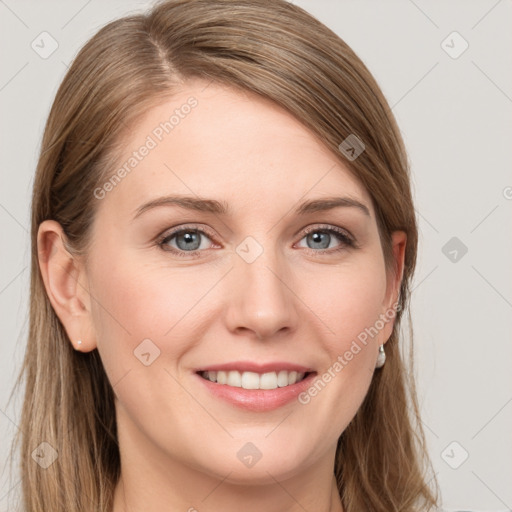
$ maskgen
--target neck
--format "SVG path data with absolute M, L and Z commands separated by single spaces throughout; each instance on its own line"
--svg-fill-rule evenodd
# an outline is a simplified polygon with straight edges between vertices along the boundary
M 211 475 L 171 460 L 165 460 L 165 471 L 161 460 L 156 460 L 146 452 L 139 458 L 128 457 L 129 464 L 122 465 L 121 476 L 115 490 L 113 512 L 139 512 L 150 510 L 157 512 L 167 510 L 181 510 L 185 512 L 233 512 L 243 510 L 247 512 L 304 512 L 304 510 L 319 512 L 344 512 L 339 495 L 332 465 L 327 465 L 324 460 L 289 478 L 276 478 L 269 474 L 262 483 L 240 483 L 231 480 L 229 474 L 222 477 Z
M 305 461 L 298 470 L 289 469 L 284 472 L 272 471 L 272 465 L 266 468 L 260 463 L 249 470 L 242 470 L 241 464 L 234 464 L 232 468 L 223 461 L 223 474 L 216 473 L 211 465 L 207 468 L 200 466 L 186 451 L 181 453 L 179 444 L 171 454 L 146 436 L 132 423 L 124 417 L 118 423 L 118 437 L 121 460 L 121 477 L 115 488 L 112 512 L 130 512 L 179 510 L 185 512 L 238 512 L 242 510 L 246 512 L 302 512 L 306 511 L 325 512 L 344 512 L 341 503 L 334 475 L 335 445 L 323 455 L 314 459 L 309 465 Z

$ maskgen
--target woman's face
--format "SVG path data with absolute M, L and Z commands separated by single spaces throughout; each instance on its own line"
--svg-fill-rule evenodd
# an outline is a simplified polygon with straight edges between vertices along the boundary
M 177 464 L 234 481 L 262 482 L 289 477 L 299 470 L 333 460 L 337 440 L 360 407 L 372 379 L 379 345 L 385 342 L 393 329 L 390 310 L 397 297 L 398 281 L 387 279 L 374 210 L 369 194 L 330 151 L 291 115 L 262 98 L 198 80 L 187 83 L 173 99 L 148 111 L 126 140 L 125 154 L 111 174 L 117 176 L 95 190 L 98 211 L 94 221 L 85 281 L 91 296 L 87 348 L 97 346 L 116 397 L 119 440 L 131 457 L 149 465 Z M 351 200 L 329 208 L 322 201 L 343 199 Z M 401 259 L 403 243 L 394 253 Z

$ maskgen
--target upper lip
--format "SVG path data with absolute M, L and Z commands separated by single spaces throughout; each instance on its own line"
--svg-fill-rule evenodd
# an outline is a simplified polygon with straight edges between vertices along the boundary
M 284 371 L 294 371 L 304 373 L 313 372 L 311 368 L 302 365 L 286 362 L 270 362 L 262 364 L 246 361 L 241 361 L 237 362 L 231 362 L 205 366 L 196 369 L 196 372 L 207 371 L 233 371 L 262 373 Z

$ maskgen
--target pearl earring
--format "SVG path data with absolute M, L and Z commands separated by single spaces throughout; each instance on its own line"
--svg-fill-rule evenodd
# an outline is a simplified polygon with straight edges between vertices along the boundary
M 381 368 L 384 364 L 386 360 L 386 357 L 384 349 L 384 345 L 380 345 L 379 348 L 379 352 L 375 367 L 376 368 Z

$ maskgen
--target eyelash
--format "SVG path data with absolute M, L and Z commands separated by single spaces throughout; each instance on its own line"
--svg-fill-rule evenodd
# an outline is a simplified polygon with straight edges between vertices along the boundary
M 357 250 L 358 247 L 354 239 L 349 236 L 344 230 L 330 226 L 313 226 L 304 230 L 303 235 L 301 239 L 310 234 L 317 232 L 334 234 L 342 244 L 334 249 L 317 249 L 303 248 L 308 252 L 323 255 L 336 253 L 349 247 Z M 211 234 L 195 226 L 185 226 L 163 235 L 159 237 L 156 243 L 163 251 L 170 252 L 181 257 L 190 257 L 195 258 L 199 257 L 203 249 L 197 249 L 193 251 L 185 251 L 177 250 L 166 244 L 177 235 L 190 231 L 204 235 L 211 239 L 215 238 Z
M 357 249 L 358 247 L 354 239 L 347 234 L 344 230 L 330 226 L 314 226 L 304 230 L 302 238 L 300 240 L 309 234 L 315 232 L 334 234 L 342 244 L 338 247 L 333 249 L 321 249 L 317 250 L 308 248 L 304 248 L 307 252 L 323 255 L 336 253 L 347 248 L 352 248 Z M 206 231 L 195 226 L 191 225 L 182 227 L 171 232 L 163 234 L 157 239 L 156 244 L 163 250 L 174 254 L 180 257 L 200 257 L 200 253 L 204 250 L 199 249 L 192 251 L 187 251 L 177 250 L 167 245 L 168 242 L 178 235 L 185 232 L 193 232 L 205 235 L 213 241 L 214 237 Z

